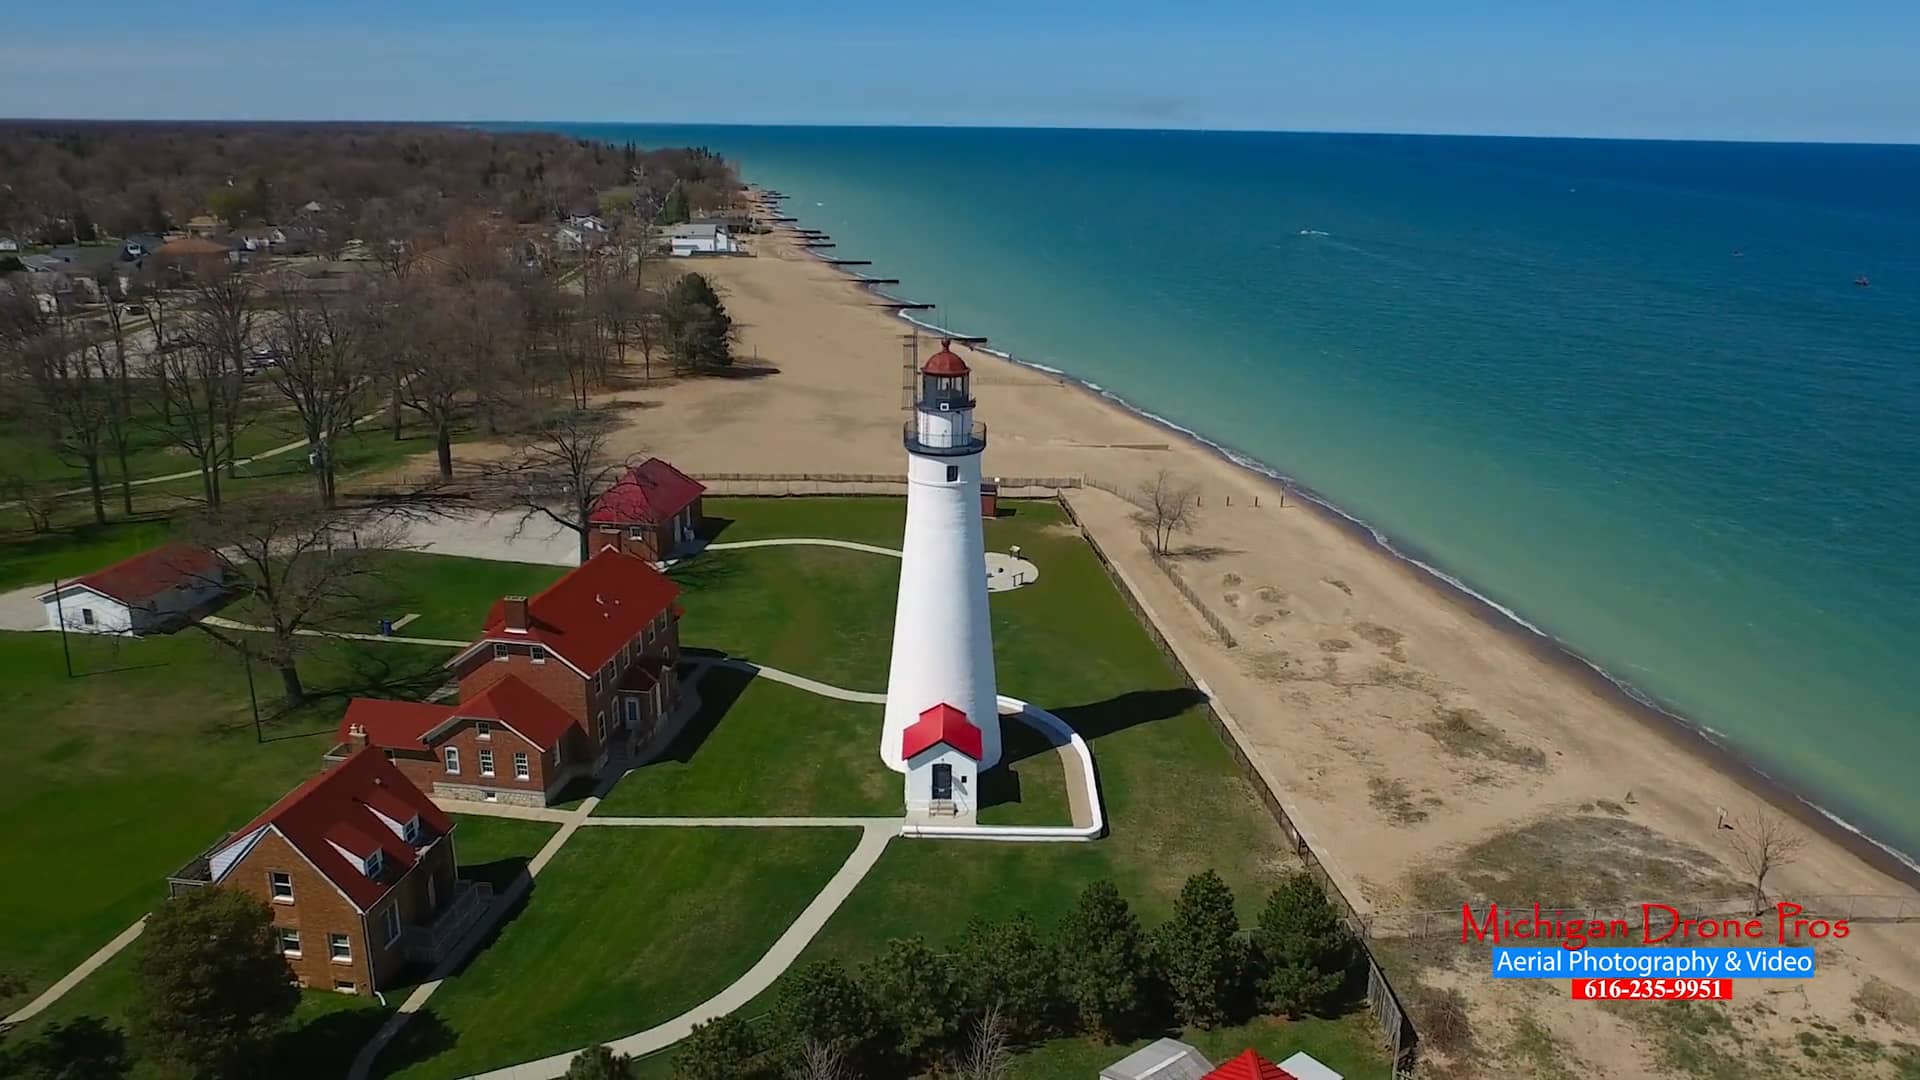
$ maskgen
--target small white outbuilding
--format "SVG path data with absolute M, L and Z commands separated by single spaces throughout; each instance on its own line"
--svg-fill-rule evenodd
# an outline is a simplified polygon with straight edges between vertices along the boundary
M 64 628 L 70 632 L 135 636 L 174 629 L 224 592 L 222 563 L 210 550 L 177 541 L 145 552 L 103 569 L 66 582 L 39 595 L 50 630 Z
M 942 702 L 923 711 L 917 721 L 902 733 L 901 756 L 906 766 L 905 797 L 907 815 L 952 817 L 971 823 L 977 812 L 979 762 L 983 751 L 983 733 L 960 709 Z
M 731 236 L 727 224 L 714 222 L 712 223 L 684 224 L 672 226 L 668 233 L 671 255 L 678 257 L 713 254 L 732 254 L 739 250 L 737 243 Z

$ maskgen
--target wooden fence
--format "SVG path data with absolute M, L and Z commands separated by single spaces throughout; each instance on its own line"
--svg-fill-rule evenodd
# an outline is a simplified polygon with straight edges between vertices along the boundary
M 1150 609 L 1125 575 L 1079 518 L 1066 498 L 1059 501 L 1161 653 L 1169 659 L 1186 683 L 1205 695 L 1204 711 L 1217 734 L 1303 864 L 1354 934 L 1366 961 L 1368 1006 L 1390 1055 L 1395 1079 L 1413 1076 L 1419 1038 L 1415 1025 L 1376 957 L 1368 920 L 1315 852 L 1303 830 L 1296 825 L 1274 789 L 1237 735 L 1238 726 L 1192 673 L 1178 651 L 1160 630 Z M 1086 485 L 1114 489 L 1090 482 Z

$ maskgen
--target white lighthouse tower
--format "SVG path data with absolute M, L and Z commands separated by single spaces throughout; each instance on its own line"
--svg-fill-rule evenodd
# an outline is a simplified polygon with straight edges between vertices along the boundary
M 880 756 L 891 769 L 907 773 L 935 718 L 946 718 L 933 738 L 949 732 L 946 742 L 964 745 L 981 772 L 998 762 L 1001 751 L 982 524 L 981 462 L 986 443 L 985 425 L 974 422 L 969 366 L 946 343 L 920 368 L 914 409 L 902 432 L 908 456 L 908 505 Z M 942 765 L 928 794 L 937 803 L 949 798 L 965 802 L 971 793 L 943 791 L 949 771 Z M 969 726 L 979 731 L 977 749 L 970 735 L 950 736 Z M 913 739 L 905 737 L 918 723 L 922 726 Z

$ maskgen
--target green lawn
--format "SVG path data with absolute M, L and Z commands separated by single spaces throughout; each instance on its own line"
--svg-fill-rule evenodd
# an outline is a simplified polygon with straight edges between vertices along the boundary
M 671 575 L 684 589 L 682 639 L 686 646 L 713 649 L 849 689 L 872 691 L 884 690 L 891 641 L 892 611 L 900 564 L 892 557 L 834 548 L 776 547 L 707 553 L 676 566 Z
M 803 537 L 824 537 L 866 543 L 898 550 L 904 531 L 905 504 L 903 499 L 882 497 L 740 498 L 704 498 L 702 508 L 707 521 L 704 531 L 717 542 Z M 897 578 L 897 562 L 892 569 Z
M 455 1077 L 623 1036 L 674 1017 L 725 987 L 758 960 L 839 867 L 857 840 L 853 829 L 607 828 L 579 830 L 539 877 L 525 905 L 465 969 L 447 982 L 376 1063 L 376 1074 L 416 1078 Z
M 42 432 L 31 430 L 16 421 L 0 425 L 0 455 L 24 476 L 37 481 L 60 484 L 64 488 L 84 488 L 87 482 L 84 468 L 78 462 L 55 451 Z M 298 417 L 270 387 L 260 387 L 247 396 L 242 409 L 243 427 L 236 434 L 236 458 L 249 457 L 304 437 Z M 157 415 L 137 415 L 128 430 L 129 450 L 126 470 L 134 480 L 197 468 L 189 453 L 174 445 Z M 103 477 L 108 481 L 109 498 L 118 502 L 119 461 L 103 431 Z
M 380 554 L 380 617 L 398 620 L 410 612 L 421 615 L 395 632 L 402 636 L 463 641 L 477 638 L 491 603 L 506 595 L 533 595 L 564 575 L 566 567 L 454 557 L 397 550 Z
M 375 1001 L 323 991 L 304 992 L 273 1068 L 273 1076 L 318 1080 L 334 1080 L 344 1073 L 354 1054 L 387 1017 L 387 1010 Z M 27 1047 L 46 1034 L 50 1027 L 86 1018 L 99 1022 L 107 1032 L 121 1032 L 134 995 L 133 959 L 138 948 L 137 942 L 32 1020 L 11 1033 L 0 1049 Z M 473 815 L 456 815 L 461 877 L 491 881 L 497 889 L 513 878 L 559 826 L 549 823 Z M 136 1059 L 128 1080 L 158 1080 L 159 1072 Z
M 883 706 L 829 699 L 733 669 L 712 667 L 696 683 L 702 707 L 661 758 L 626 775 L 594 811 L 599 816 L 894 816 L 901 814 L 903 780 L 880 761 L 877 749 Z
M 149 520 L 113 521 L 103 526 L 89 523 L 42 534 L 22 533 L 11 539 L 0 540 L 0 591 L 31 585 L 49 585 L 54 578 L 66 579 L 89 573 L 149 549 L 168 539 L 174 524 L 166 518 Z
M 437 683 L 446 650 L 384 644 L 320 643 L 301 665 L 314 699 L 301 710 L 268 721 L 264 743 L 256 742 L 244 669 L 235 656 L 195 632 L 145 639 L 69 637 L 77 678 L 67 677 L 59 634 L 0 632 L 0 731 L 16 768 L 0 790 L 0 820 L 7 822 L 8 850 L 35 855 L 39 886 L 0 891 L 0 965 L 26 977 L 26 992 L 0 1006 L 18 1005 L 105 943 L 161 899 L 167 874 L 318 769 L 349 692 L 404 696 Z M 277 679 L 256 663 L 263 713 L 279 708 Z

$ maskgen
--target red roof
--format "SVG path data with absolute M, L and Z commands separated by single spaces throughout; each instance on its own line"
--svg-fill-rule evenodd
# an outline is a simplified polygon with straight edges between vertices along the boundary
M 244 838 L 263 826 L 272 826 L 363 912 L 373 908 L 416 863 L 426 847 L 452 830 L 454 822 L 376 749 L 366 748 L 298 786 L 234 835 Z M 382 853 L 383 868 L 377 878 L 370 878 L 336 849 L 335 844 L 362 859 L 377 849 Z M 418 846 L 406 843 L 380 815 L 402 824 L 417 814 L 423 827 Z
M 181 542 L 170 542 L 74 580 L 71 584 L 79 584 L 130 606 L 143 604 L 172 589 L 180 587 L 196 587 L 218 583 L 220 576 L 220 562 L 213 552 L 205 548 Z
M 574 718 L 560 706 L 517 677 L 509 675 L 451 710 L 453 716 L 496 721 L 511 728 L 542 750 L 550 750 L 575 723 Z
M 450 662 L 456 664 L 490 641 L 525 641 L 539 644 L 590 676 L 658 616 L 672 607 L 679 591 L 677 585 L 641 558 L 607 547 L 527 602 L 529 627 L 525 634 L 506 630 L 502 601 L 495 601 L 484 624 L 483 639 Z
M 941 350 L 932 355 L 922 367 L 922 373 L 939 376 L 962 376 L 971 373 L 968 365 L 956 354 L 951 349 L 949 341 L 943 341 Z
M 427 748 L 423 736 L 450 718 L 455 712 L 454 707 L 450 705 L 376 699 L 354 698 L 350 702 L 338 728 L 338 738 L 343 744 L 349 740 L 352 727 L 358 725 L 366 731 L 369 745 L 385 749 L 423 750 Z
M 1237 1057 L 1225 1063 L 1206 1075 L 1202 1080 L 1296 1080 L 1293 1074 L 1266 1060 L 1252 1049 L 1248 1049 Z
M 689 506 L 705 492 L 704 486 L 656 456 L 636 466 L 597 499 L 588 520 L 595 523 L 650 524 L 669 520 Z
M 903 732 L 902 757 L 909 760 L 931 747 L 941 743 L 949 745 L 978 762 L 983 755 L 983 736 L 981 730 L 969 721 L 965 713 L 950 704 L 941 703 L 922 712 L 917 721 Z

